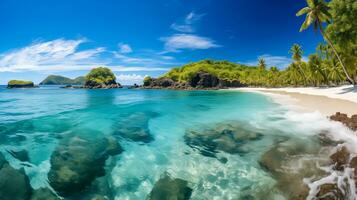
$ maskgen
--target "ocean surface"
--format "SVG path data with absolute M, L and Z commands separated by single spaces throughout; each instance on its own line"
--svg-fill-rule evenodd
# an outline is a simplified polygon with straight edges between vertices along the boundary
M 355 140 L 344 136 L 348 131 L 339 124 L 331 122 L 317 112 L 301 114 L 290 110 L 288 106 L 277 103 L 273 97 L 260 94 L 232 91 L 182 91 L 160 90 L 119 89 L 103 90 L 61 89 L 57 86 L 29 89 L 11 89 L 0 88 L 0 150 L 14 168 L 24 167 L 33 188 L 50 187 L 47 175 L 51 168 L 51 156 L 61 141 L 68 137 L 93 138 L 92 142 L 96 142 L 96 138 L 107 137 L 114 138 L 123 147 L 123 152 L 106 160 L 104 177 L 107 181 L 112 198 L 117 200 L 128 199 L 146 199 L 156 182 L 166 173 L 172 177 L 185 180 L 192 189 L 191 199 L 215 199 L 219 200 L 232 199 L 286 199 L 290 198 L 283 192 L 289 191 L 288 185 L 278 184 L 283 174 L 272 171 L 268 166 L 278 166 L 265 161 L 275 160 L 278 164 L 288 159 L 279 155 L 265 153 L 272 149 L 298 147 L 291 150 L 291 161 L 296 163 L 278 167 L 300 170 L 305 167 L 300 160 L 309 160 L 322 166 L 334 146 L 325 145 L 318 136 L 322 133 L 327 133 L 336 140 L 350 140 L 352 145 Z M 230 138 L 215 136 L 217 141 L 213 143 L 204 137 L 205 132 L 221 131 L 229 129 L 239 133 L 233 147 L 228 149 L 224 142 L 229 146 Z M 9 154 L 9 151 L 27 150 L 30 159 L 25 164 Z M 332 175 L 327 168 L 327 174 L 317 178 L 301 177 L 310 184 L 312 191 L 316 185 L 316 181 Z M 139 136 L 131 137 L 133 132 L 138 132 Z M 261 161 L 264 154 L 265 160 Z

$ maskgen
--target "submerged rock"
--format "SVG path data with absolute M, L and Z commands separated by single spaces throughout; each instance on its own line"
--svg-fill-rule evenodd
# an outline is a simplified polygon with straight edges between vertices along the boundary
M 215 157 L 215 153 L 219 151 L 223 151 L 232 154 L 237 154 L 235 153 L 243 154 L 247 152 L 244 145 L 250 141 L 258 140 L 262 138 L 263 135 L 260 133 L 252 131 L 246 127 L 238 123 L 234 123 L 230 124 L 219 124 L 215 127 L 202 130 L 190 130 L 186 131 L 184 138 L 186 144 L 193 148 L 198 149 L 203 155 L 208 156 Z
M 346 199 L 343 191 L 340 190 L 336 184 L 327 183 L 320 186 L 319 185 L 319 190 L 316 196 L 316 199 L 331 200 L 344 200 Z
M 130 115 L 130 116 L 123 118 L 117 123 L 115 127 L 116 131 L 115 130 L 114 135 L 118 135 L 123 138 L 126 139 L 136 142 L 142 142 L 146 143 L 150 142 L 154 139 L 149 130 L 148 125 L 150 118 L 154 116 L 154 114 L 152 113 L 147 113 L 141 112 L 139 113 L 135 113 Z
M 121 147 L 114 138 L 106 138 L 89 140 L 78 136 L 74 136 L 63 140 L 51 155 L 51 168 L 48 174 L 49 182 L 53 189 L 62 196 L 66 197 L 81 191 L 91 184 L 94 179 L 105 174 L 104 167 L 106 159 L 110 156 L 117 155 L 123 151 Z
M 25 173 L 23 169 L 18 170 L 13 168 L 5 159 L 3 155 L 0 152 L 0 199 L 3 200 L 26 200 L 30 198 L 31 194 L 31 188 L 29 180 Z
M 296 139 L 292 139 L 286 141 L 277 143 L 275 146 L 264 153 L 259 161 L 260 166 L 271 174 L 273 178 L 277 181 L 276 185 L 279 190 L 289 199 L 305 199 L 308 195 L 309 191 L 309 187 L 304 183 L 303 178 L 312 178 L 312 180 L 325 176 L 325 172 L 319 169 L 316 162 L 316 157 L 320 148 L 307 146 L 305 142 L 301 140 Z
M 32 195 L 30 200 L 59 200 L 61 199 L 57 197 L 50 189 L 46 188 L 41 188 L 39 189 L 33 190 Z
M 15 158 L 23 162 L 29 162 L 29 158 L 28 151 L 26 150 L 21 150 L 17 151 L 13 150 L 8 150 L 7 152 L 9 153 Z
M 357 114 L 353 115 L 350 117 L 349 118 L 347 114 L 345 114 L 338 112 L 337 113 L 331 116 L 330 117 L 331 120 L 340 122 L 342 123 L 354 131 L 357 131 Z
M 172 178 L 167 174 L 165 173 L 155 184 L 147 199 L 150 200 L 186 200 L 190 199 L 192 191 L 192 189 L 188 186 L 188 182 L 184 180 L 177 178 Z
M 346 165 L 347 165 L 349 161 L 350 153 L 345 146 L 343 146 L 330 156 L 330 158 L 331 160 L 334 165 L 334 169 L 339 171 L 343 170 Z

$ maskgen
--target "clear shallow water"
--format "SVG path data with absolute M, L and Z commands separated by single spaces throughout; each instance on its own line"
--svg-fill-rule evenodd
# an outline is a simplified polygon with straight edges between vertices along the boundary
M 149 143 L 138 142 L 116 137 L 125 151 L 107 161 L 105 178 L 109 181 L 115 199 L 145 199 L 157 181 L 165 171 L 173 177 L 187 180 L 193 189 L 191 199 L 236 199 L 246 194 L 268 193 L 275 190 L 276 180 L 258 164 L 262 154 L 274 146 L 280 140 L 303 141 L 305 149 L 321 147 L 315 136 L 323 130 L 340 130 L 341 126 L 329 123 L 318 114 L 302 115 L 292 114 L 285 108 L 275 103 L 271 98 L 260 94 L 229 91 L 178 91 L 156 90 L 131 90 L 127 89 L 109 90 L 82 90 L 60 89 L 56 87 L 44 87 L 33 89 L 0 89 L 0 137 L 1 151 L 14 167 L 20 167 L 21 162 L 11 157 L 6 150 L 15 150 L 26 149 L 29 153 L 31 165 L 25 167 L 33 188 L 48 186 L 47 174 L 51 166 L 49 161 L 52 153 L 65 134 L 72 134 L 84 137 L 97 137 L 114 135 L 123 127 L 147 129 L 153 138 Z M 260 133 L 262 137 L 242 143 L 242 152 L 232 154 L 222 151 L 216 152 L 216 156 L 205 156 L 199 151 L 187 145 L 184 139 L 185 133 L 190 130 L 202 131 L 208 128 L 214 128 L 222 123 L 227 124 L 238 124 Z M 269 198 L 284 199 L 279 193 L 273 192 Z M 222 162 L 221 158 L 225 158 L 227 162 Z

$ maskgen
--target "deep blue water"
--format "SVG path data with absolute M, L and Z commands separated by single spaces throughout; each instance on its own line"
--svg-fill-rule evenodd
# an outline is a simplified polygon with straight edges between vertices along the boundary
M 296 123 L 296 119 L 289 117 L 285 108 L 274 102 L 271 98 L 260 94 L 231 91 L 189 91 L 124 89 L 104 90 L 62 89 L 55 86 L 30 89 L 0 89 L 0 149 L 13 166 L 18 167 L 22 166 L 21 162 L 8 155 L 6 150 L 17 150 L 26 149 L 29 153 L 31 166 L 25 166 L 26 172 L 30 178 L 32 188 L 48 187 L 47 174 L 51 166 L 49 161 L 52 153 L 56 147 L 66 135 L 70 134 L 82 137 L 100 137 L 115 136 L 116 140 L 122 145 L 124 152 L 107 160 L 106 176 L 116 199 L 145 199 L 155 183 L 163 173 L 167 172 L 173 177 L 180 178 L 188 181 L 193 190 L 192 199 L 236 199 L 245 192 L 252 193 L 269 190 L 274 187 L 275 180 L 259 164 L 259 160 L 263 152 L 267 151 L 276 142 L 277 138 L 289 138 L 306 139 L 306 147 L 319 145 L 309 138 L 312 132 L 318 132 L 318 128 L 312 128 L 303 121 Z M 240 152 L 231 153 L 219 150 L 214 152 L 214 156 L 205 154 L 185 142 L 185 133 L 191 130 L 201 131 L 218 126 L 223 124 L 229 124 L 238 125 L 257 132 L 262 135 L 258 139 L 242 141 Z M 152 138 L 148 141 L 135 141 L 114 135 L 119 131 L 143 130 L 149 133 Z

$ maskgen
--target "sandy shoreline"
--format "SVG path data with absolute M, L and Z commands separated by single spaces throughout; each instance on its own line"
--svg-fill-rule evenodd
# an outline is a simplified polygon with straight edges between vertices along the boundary
M 340 86 L 342 87 L 324 88 L 314 88 L 310 87 L 306 88 L 241 88 L 229 89 L 233 90 L 251 92 L 257 92 L 266 94 L 271 96 L 277 100 L 277 102 L 283 103 L 283 98 L 289 98 L 294 105 L 294 109 L 304 112 L 313 112 L 317 111 L 325 115 L 329 116 L 337 112 L 341 112 L 350 115 L 357 114 L 357 87 L 349 86 Z

